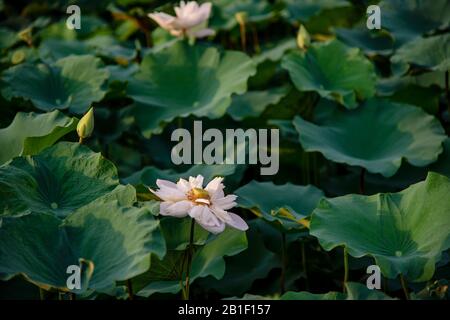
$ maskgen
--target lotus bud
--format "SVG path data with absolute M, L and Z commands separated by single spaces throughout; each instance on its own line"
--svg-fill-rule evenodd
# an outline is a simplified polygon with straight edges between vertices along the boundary
M 83 140 L 83 139 L 87 138 L 91 136 L 94 128 L 94 114 L 92 106 L 89 111 L 82 117 L 78 123 L 77 127 L 77 131 L 80 141 L 81 144 Z
M 27 45 L 31 47 L 32 45 L 32 29 L 33 28 L 29 27 L 25 29 L 24 29 L 18 33 L 18 38 L 27 43 Z
M 305 50 L 310 46 L 311 39 L 309 34 L 305 27 L 302 25 L 301 25 L 298 32 L 297 37 L 297 44 L 300 49 Z
M 12 64 L 18 64 L 24 61 L 26 57 L 25 52 L 22 50 L 16 50 L 12 55 L 11 60 Z
M 247 21 L 247 16 L 248 16 L 246 12 L 238 12 L 235 14 L 235 18 L 239 25 L 245 25 Z

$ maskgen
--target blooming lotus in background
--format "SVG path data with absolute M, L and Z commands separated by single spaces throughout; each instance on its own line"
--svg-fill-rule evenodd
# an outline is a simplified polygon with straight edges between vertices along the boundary
M 210 2 L 200 5 L 194 1 L 185 2 L 181 1 L 180 6 L 174 8 L 176 15 L 175 17 L 162 12 L 157 12 L 149 14 L 149 17 L 159 24 L 159 26 L 168 31 L 175 36 L 186 36 L 192 38 L 201 38 L 215 34 L 214 30 L 207 28 L 208 21 L 211 11 L 212 4 Z
M 160 205 L 160 214 L 168 216 L 181 217 L 189 216 L 205 229 L 215 234 L 221 233 L 225 228 L 226 225 L 244 231 L 248 229 L 248 224 L 236 214 L 226 211 L 236 206 L 236 195 L 224 195 L 224 191 L 223 178 L 217 177 L 210 181 L 203 189 L 203 176 L 199 175 L 196 177 L 190 177 L 189 180 L 181 179 L 176 183 L 159 179 L 155 182 L 160 189 L 155 191 L 151 189 L 149 190 L 159 197 L 162 201 Z

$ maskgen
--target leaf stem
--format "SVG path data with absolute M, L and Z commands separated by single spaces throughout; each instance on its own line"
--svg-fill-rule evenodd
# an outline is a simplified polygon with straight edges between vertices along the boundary
M 127 283 L 127 287 L 129 295 L 129 300 L 134 300 L 133 291 L 132 283 L 131 279 L 128 279 L 126 285 Z
M 349 267 L 348 256 L 348 252 L 346 247 L 344 247 L 344 272 L 343 289 L 344 294 L 346 291 L 346 283 L 348 282 L 349 274 Z
M 359 191 L 361 195 L 365 194 L 365 176 L 366 170 L 365 168 L 361 168 L 359 183 Z
M 446 71 L 445 74 L 445 86 L 447 102 L 447 105 L 449 117 L 450 117 L 450 97 L 449 80 L 449 71 Z
M 40 300 L 45 300 L 45 293 L 44 289 L 41 288 L 41 287 L 37 287 L 39 288 L 39 294 Z
M 261 52 L 261 49 L 259 41 L 258 33 L 256 29 L 253 24 L 250 24 L 250 27 L 252 32 L 253 42 L 254 52 L 258 54 Z
M 305 278 L 305 284 L 306 290 L 309 290 L 309 283 L 307 271 L 306 253 L 306 249 L 305 240 L 302 240 L 301 243 L 301 249 L 302 263 L 302 267 Z
M 284 232 L 281 232 L 282 237 L 281 256 L 282 267 L 280 279 L 280 289 L 282 295 L 285 291 L 285 283 L 286 267 L 287 263 L 286 262 L 286 236 Z
M 242 51 L 245 52 L 247 51 L 247 49 L 246 42 L 247 44 L 246 37 L 246 27 L 245 23 L 241 23 L 241 22 L 239 23 L 240 29 L 241 47 Z
M 405 295 L 406 300 L 410 300 L 410 295 L 408 289 L 408 285 L 406 280 L 403 275 L 404 274 L 400 274 L 400 280 L 403 291 Z
M 304 155 L 304 166 L 305 174 L 304 172 L 305 178 L 305 183 L 306 185 L 310 184 L 310 170 L 309 155 L 305 150 Z
M 187 267 L 185 285 L 185 300 L 189 300 L 190 295 L 189 297 L 190 291 L 189 293 L 190 285 L 190 271 L 192 262 L 193 248 L 194 238 L 195 224 L 195 220 L 191 219 L 190 237 L 188 250 L 187 263 Z

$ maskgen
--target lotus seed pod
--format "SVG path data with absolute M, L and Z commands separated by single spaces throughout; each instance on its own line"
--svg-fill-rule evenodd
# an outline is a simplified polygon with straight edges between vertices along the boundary
M 89 111 L 82 117 L 78 123 L 77 127 L 77 131 L 78 135 L 81 139 L 87 138 L 91 136 L 94 128 L 94 114 L 92 106 Z

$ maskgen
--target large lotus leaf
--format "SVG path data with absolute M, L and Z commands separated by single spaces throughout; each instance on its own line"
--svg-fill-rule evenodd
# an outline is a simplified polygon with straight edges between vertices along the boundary
M 245 293 L 241 298 L 232 296 L 234 297 L 225 298 L 222 300 L 273 300 L 279 300 L 279 295 L 269 296 L 264 296 L 251 294 Z
M 53 62 L 70 55 L 87 55 L 90 53 L 90 49 L 84 42 L 73 40 L 68 40 L 54 39 L 50 38 L 45 40 L 40 44 L 39 49 L 39 55 L 44 61 Z
M 280 297 L 280 300 L 394 300 L 385 294 L 381 291 L 368 289 L 367 287 L 359 283 L 347 282 L 345 285 L 346 289 L 346 293 L 335 292 L 331 292 L 324 294 L 316 294 L 308 292 L 287 292 Z
M 436 0 L 432 1 L 424 0 L 386 0 L 379 3 L 382 17 L 382 27 L 387 29 L 393 34 L 398 46 L 415 39 L 427 33 L 440 28 L 444 28 L 448 26 L 450 22 L 450 3 L 446 0 Z
M 284 14 L 291 22 L 306 21 L 312 17 L 318 14 L 323 10 L 339 8 L 343 7 L 347 7 L 351 5 L 348 1 L 344 0 L 304 0 L 300 1 L 296 0 L 283 0 L 286 4 L 286 8 Z
M 34 156 L 25 156 L 15 159 L 6 165 L 0 167 L 0 215 L 18 215 L 28 213 L 52 213 L 59 217 L 64 217 L 76 209 L 98 199 L 105 203 L 110 199 L 119 201 L 124 205 L 131 205 L 136 199 L 134 188 L 130 186 L 119 186 L 117 171 L 113 164 L 98 153 L 94 153 L 88 148 L 77 143 L 61 142 Z
M 120 46 L 116 39 L 110 36 L 97 36 L 84 41 L 51 39 L 47 39 L 41 43 L 39 50 L 40 56 L 47 61 L 55 61 L 69 55 L 85 55 L 94 52 L 98 55 L 107 57 L 113 59 L 118 59 L 115 61 L 122 61 L 126 64 L 135 57 L 136 52 L 135 50 Z
M 246 13 L 246 21 L 252 23 L 258 23 L 269 19 L 275 15 L 275 13 L 272 9 L 267 0 L 242 0 L 238 1 L 232 0 L 214 0 L 214 6 L 219 8 L 220 17 L 213 16 L 211 23 L 212 28 L 217 27 L 221 29 L 229 30 L 235 27 L 238 23 L 235 17 L 237 13 Z
M 107 70 L 100 67 L 100 59 L 88 55 L 70 56 L 63 58 L 52 64 L 23 64 L 7 69 L 3 75 L 3 79 L 9 86 L 3 92 L 7 98 L 20 97 L 29 100 L 38 108 L 42 110 L 49 111 L 56 109 L 68 109 L 73 113 L 81 114 L 87 111 L 93 102 L 100 101 L 104 96 L 106 92 L 102 87 L 109 74 Z
M 12 31 L 9 29 L 4 28 L 0 28 L 0 49 L 6 49 L 14 45 L 19 39 L 16 33 Z
M 296 39 L 289 38 L 282 40 L 277 43 L 271 45 L 267 48 L 263 47 L 261 53 L 253 57 L 254 60 L 258 65 L 266 61 L 276 62 L 280 60 L 287 51 L 292 50 L 298 48 Z
M 375 88 L 376 78 L 373 65 L 362 54 L 358 48 L 349 48 L 337 40 L 324 43 L 315 43 L 309 48 L 307 52 L 293 52 L 285 56 L 282 61 L 282 67 L 288 71 L 293 82 L 299 91 L 315 91 L 325 98 L 336 101 L 349 109 L 357 108 L 357 99 L 364 99 L 372 97 L 375 93 Z
M 350 29 L 340 28 L 335 29 L 338 39 L 347 44 L 348 46 L 360 48 L 365 54 L 370 55 L 378 54 L 383 55 L 388 55 L 392 53 L 393 49 L 393 41 L 391 37 L 385 33 L 379 32 L 375 32 L 367 28 L 365 24 Z
M 195 251 L 192 261 L 192 268 L 190 274 L 190 281 L 191 283 L 197 279 L 210 276 L 220 280 L 224 275 L 226 266 L 224 257 L 236 255 L 247 248 L 247 240 L 245 232 L 239 231 L 232 228 L 226 228 L 224 232 L 214 237 Z M 152 257 L 152 263 L 149 271 L 136 279 L 138 282 L 148 282 L 138 293 L 138 295 L 147 297 L 155 293 L 176 293 L 181 290 L 180 283 L 182 272 L 182 263 L 184 251 L 177 251 L 173 250 L 167 252 L 166 256 L 162 260 Z
M 248 249 L 236 255 L 226 259 L 226 271 L 224 277 L 219 280 L 214 279 L 210 277 L 198 281 L 203 287 L 212 288 L 224 295 L 230 295 L 235 294 L 240 295 L 248 291 L 256 280 L 265 278 L 272 269 L 280 267 L 280 260 L 277 255 L 266 248 L 258 229 L 254 229 L 251 224 L 247 233 L 248 243 Z
M 429 173 L 426 180 L 413 185 L 398 193 L 384 193 L 371 196 L 349 195 L 332 199 L 325 199 L 321 201 L 312 216 L 310 227 L 311 234 L 318 238 L 322 247 L 328 251 L 338 246 L 344 245 L 347 249 L 349 254 L 355 257 L 373 256 L 382 273 L 389 278 L 396 278 L 400 273 L 410 280 L 416 282 L 429 280 L 433 276 L 435 269 L 435 264 L 440 260 L 441 252 L 450 247 L 450 202 L 446 200 L 450 191 L 450 182 L 448 178 L 435 173 Z
M 257 117 L 261 115 L 268 106 L 277 104 L 283 97 L 285 97 L 289 90 L 289 87 L 283 86 L 284 87 L 273 88 L 268 90 L 262 91 L 249 91 L 242 95 L 236 96 L 233 97 L 233 101 L 231 105 L 228 110 L 228 113 L 234 120 L 239 121 L 245 118 L 250 117 Z
M 183 42 L 178 42 L 173 45 L 160 51 L 147 55 L 142 62 L 140 70 L 128 83 L 127 93 L 135 102 L 135 118 L 144 135 L 148 137 L 153 133 L 161 131 L 160 126 L 165 122 L 169 122 L 178 117 L 186 117 L 192 114 L 200 117 L 205 116 L 212 118 L 222 117 L 231 103 L 231 94 L 243 94 L 247 88 L 247 79 L 256 72 L 254 62 L 242 52 L 228 51 L 221 53 L 215 48 L 198 45 L 190 46 Z
M 286 228 L 300 228 L 302 225 L 298 223 L 302 219 L 310 215 L 315 208 L 320 199 L 324 196 L 323 192 L 319 189 L 312 185 L 304 186 L 299 186 L 288 183 L 283 185 L 276 185 L 271 182 L 263 182 L 251 181 L 251 182 L 235 191 L 235 193 L 238 197 L 237 201 L 239 206 L 251 210 L 265 219 L 269 221 L 278 221 Z
M 17 113 L 12 123 L 7 127 L 0 130 L 0 148 L 2 151 L 0 154 L 0 165 L 19 155 L 25 155 L 36 154 L 47 147 L 53 144 L 64 135 L 75 130 L 78 120 L 75 118 L 70 118 L 56 110 L 47 114 L 25 113 L 21 112 Z
M 323 112 L 320 116 L 321 120 L 318 125 L 304 120 L 297 116 L 294 120 L 294 124 L 299 134 L 300 142 L 306 151 L 319 151 L 328 159 L 340 163 L 366 168 L 369 172 L 382 174 L 387 177 L 394 175 L 400 167 L 403 157 L 413 166 L 424 166 L 434 162 L 442 151 L 442 143 L 446 138 L 444 131 L 437 119 L 427 114 L 420 108 L 408 105 L 392 103 L 386 100 L 371 99 L 356 110 L 341 110 L 337 108 L 324 105 Z M 318 109 L 318 114 L 322 110 Z
M 440 71 L 444 72 L 450 69 L 450 34 L 441 35 L 427 38 L 420 38 L 401 47 L 390 60 L 394 63 L 408 63 L 412 64 L 435 71 Z
M 101 291 L 115 285 L 116 281 L 126 280 L 146 271 L 149 267 L 148 258 L 150 253 L 149 244 L 154 241 L 160 242 L 160 233 L 156 232 L 160 223 L 145 210 L 131 207 L 120 207 L 116 201 L 106 204 L 98 204 L 94 206 L 82 207 L 62 220 L 51 214 L 40 213 L 18 217 L 2 217 L 2 226 L 0 230 L 0 277 L 5 280 L 22 273 L 30 281 L 44 288 L 57 288 L 64 291 L 71 291 L 66 287 L 66 282 L 70 274 L 66 273 L 67 269 L 70 265 L 76 265 L 81 267 L 81 290 L 71 290 L 76 293 L 82 293 L 89 289 Z
M 390 100 L 395 102 L 408 104 L 418 106 L 424 109 L 427 113 L 435 115 L 438 114 L 439 108 L 440 93 L 440 89 L 436 86 L 424 87 L 417 85 L 413 84 L 409 84 L 404 86 L 397 89 L 393 95 L 389 97 Z
M 191 219 L 183 219 L 171 217 L 165 217 L 160 220 L 161 222 L 161 229 L 165 239 L 166 239 L 166 245 L 168 250 L 185 250 L 189 246 L 190 238 Z M 194 229 L 194 245 L 204 245 L 207 241 L 210 235 L 210 234 L 206 229 L 202 228 L 199 224 L 195 224 Z M 160 203 L 157 200 L 158 208 Z

